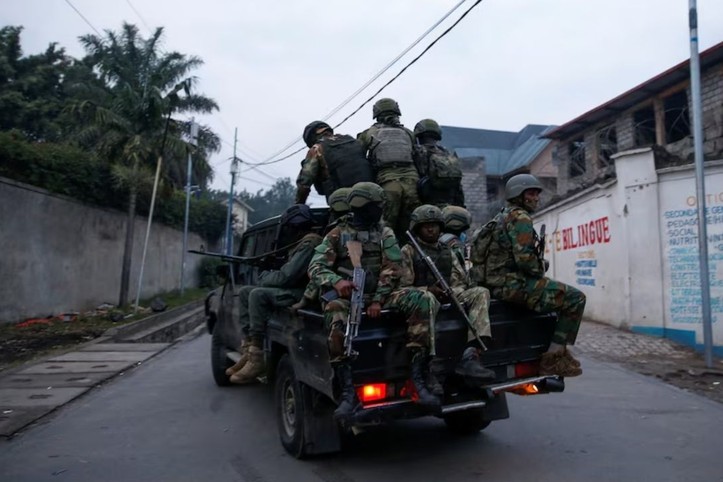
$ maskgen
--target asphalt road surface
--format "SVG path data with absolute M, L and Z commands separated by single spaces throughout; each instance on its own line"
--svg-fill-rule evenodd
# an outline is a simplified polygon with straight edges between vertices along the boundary
M 508 396 L 511 419 L 494 422 L 483 432 L 470 438 L 450 435 L 442 421 L 434 418 L 408 421 L 357 436 L 344 453 L 299 461 L 286 454 L 278 440 L 270 386 L 218 388 L 212 381 L 208 357 L 210 337 L 206 335 L 176 346 L 130 372 L 94 390 L 13 439 L 0 442 L 0 481 L 315 481 L 551 481 L 723 481 L 722 447 L 723 406 L 613 365 L 582 358 L 585 375 L 568 381 L 565 393 L 528 397 Z

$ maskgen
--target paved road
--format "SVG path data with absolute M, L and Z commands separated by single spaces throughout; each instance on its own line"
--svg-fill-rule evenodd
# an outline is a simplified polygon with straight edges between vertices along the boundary
M 218 388 L 212 383 L 208 359 L 209 336 L 177 345 L 132 371 L 87 394 L 14 439 L 0 442 L 0 481 L 71 481 L 289 481 L 452 481 L 473 480 L 496 481 L 722 481 L 720 428 L 723 424 L 723 406 L 612 365 L 583 358 L 585 376 L 569 381 L 566 393 L 532 397 L 509 397 L 511 419 L 494 423 L 479 436 L 459 439 L 449 434 L 440 420 L 430 419 L 405 422 L 358 438 L 347 453 L 299 462 L 286 454 L 278 442 L 269 386 Z

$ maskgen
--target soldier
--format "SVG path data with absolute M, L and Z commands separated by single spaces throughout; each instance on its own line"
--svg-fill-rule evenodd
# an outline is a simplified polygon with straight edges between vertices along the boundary
M 407 347 L 411 360 L 411 377 L 419 396 L 419 404 L 436 409 L 441 402 L 428 391 L 424 378 L 430 344 L 430 325 L 433 321 L 437 303 L 432 293 L 400 285 L 401 264 L 401 253 L 396 239 L 391 229 L 382 225 L 381 220 L 385 195 L 382 188 L 374 183 L 363 182 L 354 185 L 347 201 L 353 213 L 347 224 L 338 226 L 331 230 L 317 248 L 309 267 L 309 276 L 325 293 L 333 291 L 339 296 L 325 303 L 324 313 L 329 329 L 329 355 L 341 387 L 341 402 L 335 413 L 336 419 L 347 419 L 359 405 L 354 388 L 349 359 L 345 357 L 343 343 L 345 330 L 344 326 L 348 319 L 350 304 L 349 300 L 354 288 L 353 282 L 339 274 L 339 268 L 352 269 L 347 243 L 352 241 L 361 243 L 362 250 L 361 263 L 367 274 L 364 291 L 371 301 L 366 308 L 366 315 L 372 318 L 380 316 L 382 308 L 397 309 L 407 317 Z
M 440 237 L 440 242 L 449 246 L 460 261 L 463 267 L 467 270 L 466 233 L 470 226 L 472 221 L 471 214 L 464 208 L 457 206 L 447 206 L 442 211 L 444 222 L 443 234 Z
M 490 295 L 486 288 L 472 285 L 465 269 L 451 248 L 440 241 L 440 233 L 445 224 L 441 210 L 433 205 L 422 205 L 414 210 L 409 230 L 416 238 L 424 253 L 431 258 L 459 301 L 466 305 L 469 317 L 482 340 L 489 343 L 491 339 L 490 323 L 488 310 Z M 402 247 L 403 272 L 412 278 L 406 281 L 417 287 L 421 287 L 432 293 L 441 304 L 450 302 L 429 267 L 412 245 L 408 244 Z M 456 371 L 470 380 L 481 382 L 495 378 L 495 372 L 484 367 L 480 360 L 481 349 L 471 329 L 468 335 L 468 346 Z M 434 386 L 438 391 L 441 386 Z
M 245 384 L 253 382 L 257 377 L 265 372 L 265 365 L 263 355 L 263 341 L 265 334 L 267 321 L 275 310 L 288 307 L 298 300 L 308 282 L 306 271 L 314 252 L 314 248 L 321 243 L 321 236 L 311 231 L 313 227 L 313 218 L 309 207 L 303 204 L 298 204 L 287 209 L 280 219 L 282 232 L 280 238 L 289 242 L 298 241 L 289 253 L 287 262 L 278 270 L 265 271 L 260 274 L 256 286 L 244 286 L 239 293 L 241 323 L 248 335 L 241 349 L 241 359 L 226 371 L 232 383 Z
M 420 201 L 427 204 L 434 204 L 441 209 L 448 205 L 454 205 L 464 207 L 464 194 L 461 183 L 462 175 L 458 157 L 439 144 L 442 138 L 442 132 L 438 123 L 432 119 L 425 119 L 418 122 L 415 126 L 414 131 L 419 147 L 415 160 L 420 178 L 418 186 L 418 190 Z
M 304 128 L 303 139 L 309 148 L 296 181 L 297 186 L 296 203 L 305 204 L 313 184 L 318 193 L 327 197 L 339 188 L 351 186 L 358 182 L 374 180 L 371 168 L 365 157 L 365 152 L 360 143 L 351 136 L 334 134 L 333 129 L 326 123 L 322 121 L 313 121 Z
M 535 177 L 529 174 L 519 174 L 509 179 L 505 187 L 505 194 L 508 204 L 495 218 L 477 233 L 473 242 L 471 259 L 473 264 L 472 273 L 474 281 L 489 288 L 494 298 L 521 304 L 539 313 L 557 312 L 558 319 L 549 349 L 542 356 L 540 364 L 540 375 L 579 376 L 582 372 L 579 363 L 565 347 L 574 344 L 583 314 L 586 298 L 582 292 L 575 288 L 544 276 L 546 266 L 542 256 L 545 246 L 540 246 L 530 215 L 537 207 L 543 187 Z
M 373 116 L 376 121 L 372 126 L 358 135 L 358 136 L 376 173 L 376 182 L 384 189 L 387 199 L 383 217 L 388 226 L 392 228 L 401 244 L 405 242 L 404 234 L 409 224 L 411 213 L 419 204 L 417 185 L 419 177 L 414 164 L 415 140 L 413 132 L 403 126 L 398 119 L 401 113 L 397 102 L 389 98 L 381 98 L 373 105 Z

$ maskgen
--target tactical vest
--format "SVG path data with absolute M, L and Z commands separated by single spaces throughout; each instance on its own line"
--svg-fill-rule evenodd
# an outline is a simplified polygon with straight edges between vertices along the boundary
M 346 241 L 360 241 L 362 244 L 362 250 L 361 263 L 366 273 L 364 294 L 373 294 L 376 292 L 378 277 L 381 270 L 382 262 L 382 233 L 375 231 L 369 231 L 367 236 L 362 235 L 362 233 L 356 232 L 352 234 L 343 231 L 339 237 L 339 245 L 336 246 L 337 257 L 334 267 L 335 271 L 338 267 L 344 268 L 350 272 L 354 269 L 346 245 Z
M 328 197 L 336 190 L 343 187 L 350 187 L 359 182 L 374 182 L 374 175 L 370 165 L 366 158 L 364 150 L 360 142 L 348 135 L 335 135 L 321 140 L 322 151 L 328 172 L 328 179 L 314 184 L 319 193 Z
M 448 246 L 438 243 L 435 249 L 427 245 L 422 247 L 426 255 L 428 255 L 437 267 L 439 271 L 448 283 L 451 281 L 452 265 L 452 251 Z M 437 280 L 423 258 L 415 251 L 413 262 L 414 273 L 415 277 L 413 286 L 429 286 L 435 284 Z
M 378 127 L 374 133 L 370 151 L 370 158 L 373 162 L 376 169 L 381 169 L 393 167 L 409 166 L 413 165 L 412 153 L 414 148 L 412 139 L 408 132 L 402 127 L 388 126 L 383 125 Z

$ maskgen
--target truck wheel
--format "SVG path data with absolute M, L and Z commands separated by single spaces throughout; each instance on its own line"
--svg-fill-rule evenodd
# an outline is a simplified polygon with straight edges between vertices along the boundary
M 211 348 L 211 362 L 212 372 L 215 383 L 219 386 L 227 386 L 231 385 L 229 378 L 225 373 L 226 369 L 232 365 L 231 361 L 227 355 L 229 351 L 221 337 L 222 330 L 217 322 L 212 333 Z
M 444 416 L 444 420 L 450 430 L 456 434 L 465 435 L 472 435 L 486 428 L 492 422 L 490 421 L 484 420 L 484 411 L 480 409 L 472 409 L 459 412 L 454 412 Z
M 304 425 L 306 417 L 305 406 L 303 399 L 303 385 L 297 380 L 288 354 L 284 354 L 278 364 L 276 373 L 275 396 L 278 428 L 282 445 L 289 454 L 297 458 L 302 458 L 306 456 L 304 436 Z

